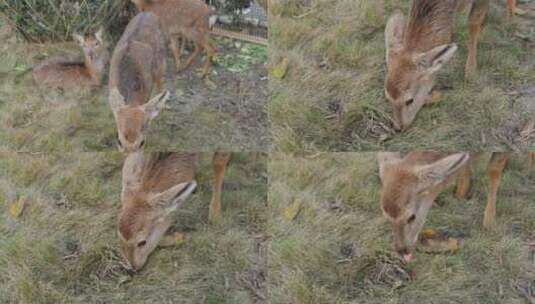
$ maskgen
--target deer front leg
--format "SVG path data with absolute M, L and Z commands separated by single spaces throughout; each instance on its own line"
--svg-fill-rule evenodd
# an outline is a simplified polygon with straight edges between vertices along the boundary
M 465 78 L 469 80 L 475 78 L 477 71 L 477 49 L 481 32 L 482 31 L 484 22 L 489 9 L 489 0 L 475 0 L 472 7 L 469 18 L 469 38 L 467 46 L 468 46 L 468 57 L 467 62 L 465 68 Z
M 489 179 L 489 185 L 487 206 L 486 207 L 484 216 L 483 225 L 486 229 L 493 227 L 495 223 L 497 191 L 501 180 L 502 174 L 507 162 L 509 155 L 508 153 L 499 153 L 497 152 L 492 154 L 491 160 L 490 160 L 487 171 Z
M 213 167 L 214 173 L 213 186 L 213 190 L 212 197 L 209 209 L 209 221 L 213 222 L 217 220 L 221 217 L 221 197 L 223 185 L 225 171 L 231 156 L 231 153 L 215 153 L 213 159 Z
M 516 0 L 508 0 L 507 18 L 509 22 L 515 14 L 516 6 Z
M 176 69 L 179 70 L 180 70 L 181 60 L 181 51 L 180 51 L 178 46 L 179 42 L 179 37 L 175 35 L 171 35 L 169 41 L 169 45 L 173 54 L 175 61 Z
M 456 198 L 459 199 L 465 199 L 467 194 L 470 189 L 471 183 L 471 179 L 472 173 L 470 163 L 469 161 L 466 165 L 461 168 L 458 174 L 457 180 L 456 191 Z
M 167 232 L 162 238 L 158 244 L 159 247 L 169 247 L 174 246 L 178 244 L 185 239 L 185 235 L 181 233 L 177 232 Z

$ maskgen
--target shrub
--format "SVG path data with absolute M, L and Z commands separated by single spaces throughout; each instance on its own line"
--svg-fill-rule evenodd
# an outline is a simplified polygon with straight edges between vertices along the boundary
M 131 17 L 135 14 L 135 6 L 128 0 L 80 0 L 76 1 L 68 0 L 0 0 L 0 10 L 5 16 L 19 35 L 28 41 L 34 42 L 57 41 L 71 40 L 71 36 L 75 32 L 83 33 L 95 30 L 102 25 L 114 39 L 118 38 Z

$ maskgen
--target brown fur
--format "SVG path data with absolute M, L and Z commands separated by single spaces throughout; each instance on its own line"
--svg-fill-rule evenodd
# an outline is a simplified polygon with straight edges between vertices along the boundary
M 174 220 L 168 210 L 179 207 L 169 204 L 173 202 L 155 199 L 177 186 L 194 183 L 195 168 L 198 155 L 183 153 L 147 153 L 139 152 L 128 155 L 123 168 L 123 183 L 121 197 L 122 206 L 117 227 L 119 235 L 121 250 L 124 256 L 136 270 L 143 266 L 144 260 L 140 262 L 136 257 L 142 249 L 138 245 L 140 240 L 151 242 L 149 251 L 144 253 L 145 259 L 156 246 L 155 242 L 160 241 L 147 237 L 158 230 L 163 238 L 163 231 L 167 230 Z M 209 217 L 211 221 L 217 220 L 220 216 L 221 195 L 225 170 L 230 158 L 230 153 L 214 153 L 214 185 Z M 175 197 L 181 196 L 181 192 L 171 194 Z
M 437 46 L 451 42 L 452 34 L 452 27 L 454 23 L 454 17 L 457 4 L 457 0 L 414 0 L 412 6 L 404 40 L 404 44 L 408 52 L 425 52 Z
M 146 103 L 150 97 L 154 85 L 162 82 L 165 71 L 165 40 L 160 25 L 159 21 L 156 16 L 149 13 L 140 13 L 129 24 L 125 30 L 114 51 L 111 63 L 109 84 L 110 88 L 117 88 L 125 100 L 126 104 L 131 105 L 141 105 Z
M 398 130 L 404 130 L 412 123 L 420 109 L 426 104 L 432 101 L 432 93 L 435 75 L 452 57 L 458 46 L 451 42 L 455 13 L 470 5 L 469 23 L 468 56 L 465 67 L 465 78 L 473 78 L 477 72 L 477 51 L 479 39 L 489 7 L 489 0 L 413 0 L 409 17 L 406 22 L 401 13 L 396 13 L 389 19 L 385 32 L 387 51 L 387 72 L 385 82 L 385 93 L 388 100 L 392 103 L 394 128 Z
M 432 202 L 443 190 L 447 184 L 449 178 L 446 176 L 442 177 L 431 174 L 431 179 L 445 178 L 433 188 L 425 188 L 422 183 L 430 182 L 420 175 L 418 170 L 425 170 L 426 165 L 434 165 L 446 158 L 446 154 L 435 152 L 411 152 L 404 157 L 398 156 L 390 157 L 380 156 L 380 161 L 382 186 L 381 193 L 381 205 L 384 212 L 393 225 L 394 241 L 396 250 L 404 257 L 414 251 L 414 242 L 426 218 L 418 218 L 426 215 L 417 215 L 417 221 L 421 227 L 411 227 L 408 221 L 410 214 L 419 214 L 420 208 L 428 208 L 432 206 L 424 202 Z M 493 153 L 488 165 L 489 190 L 483 223 L 484 227 L 489 228 L 493 226 L 495 221 L 497 192 L 502 174 L 509 157 L 509 153 Z M 471 176 L 470 164 L 477 155 L 471 155 L 468 163 L 465 158 L 458 158 L 457 162 L 448 164 L 453 168 L 458 168 L 450 174 L 457 174 L 458 178 L 457 187 L 457 197 L 462 200 L 469 192 Z M 416 200 L 415 196 L 421 196 L 421 201 Z M 414 204 L 420 201 L 420 205 Z M 534 156 L 530 153 L 530 158 Z
M 212 10 L 201 0 L 161 0 L 157 1 L 137 0 L 131 0 L 135 3 L 139 10 L 152 12 L 157 15 L 160 19 L 169 41 L 171 49 L 175 58 L 177 69 L 184 69 L 190 66 L 195 58 L 199 54 L 202 49 L 206 50 L 207 56 L 203 69 L 203 77 L 208 73 L 215 50 L 209 40 L 209 32 L 210 28 L 209 19 L 213 14 Z M 188 40 L 194 43 L 194 51 L 187 60 L 183 68 L 180 65 L 180 53 L 177 45 L 180 38 Z M 186 42 L 182 41 L 183 45 Z
M 70 60 L 65 58 L 59 57 L 49 59 L 42 62 L 35 67 L 32 72 L 33 78 L 36 84 L 45 86 L 54 87 L 70 88 L 77 87 L 92 87 L 101 85 L 103 74 L 109 59 L 109 54 L 104 41 L 100 40 L 94 35 L 87 35 L 84 37 L 76 36 L 84 40 L 79 42 L 85 55 L 83 61 Z
M 142 148 L 145 141 L 143 135 L 144 129 L 153 118 L 157 116 L 166 99 L 162 101 L 157 97 L 149 102 L 155 85 L 158 92 L 163 89 L 164 79 L 166 68 L 166 61 L 165 38 L 158 17 L 151 13 L 144 12 L 139 14 L 129 23 L 115 49 L 111 62 L 109 82 L 110 92 L 109 101 L 116 120 L 120 148 L 127 152 L 132 152 Z

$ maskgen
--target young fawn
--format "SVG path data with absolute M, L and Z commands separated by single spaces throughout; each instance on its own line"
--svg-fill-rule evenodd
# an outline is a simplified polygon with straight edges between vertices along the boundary
M 166 91 L 156 96 L 150 100 L 154 84 L 159 92 L 163 89 L 166 66 L 166 60 L 165 39 L 158 19 L 153 13 L 140 13 L 130 21 L 114 51 L 111 62 L 109 82 L 110 93 L 109 100 L 116 122 L 118 134 L 118 144 L 121 151 L 131 152 L 141 149 L 145 143 L 144 132 L 150 122 L 157 116 L 167 100 L 169 99 L 170 93 Z
M 95 35 L 86 35 L 83 37 L 77 34 L 73 35 L 74 39 L 79 43 L 82 48 L 84 56 L 84 61 L 74 61 L 59 57 L 46 60 L 38 65 L 33 70 L 33 78 L 36 84 L 52 87 L 73 88 L 71 87 L 100 86 L 103 74 L 109 59 L 109 53 L 103 39 L 103 29 L 101 28 Z
M 455 12 L 471 3 L 469 19 L 468 57 L 465 68 L 465 77 L 472 78 L 477 72 L 477 45 L 484 21 L 489 9 L 489 0 L 413 0 L 410 16 L 407 22 L 402 14 L 398 12 L 389 18 L 385 31 L 387 71 L 385 82 L 385 93 L 387 98 L 393 106 L 393 118 L 395 130 L 404 130 L 411 124 L 422 107 L 433 100 L 434 75 L 451 59 L 457 50 L 457 44 L 451 43 Z
M 119 217 L 118 226 L 118 233 L 121 252 L 135 271 L 141 269 L 149 256 L 158 245 L 166 245 L 172 238 L 172 234 L 166 234 L 173 222 L 173 214 L 190 195 L 196 187 L 196 183 L 194 179 L 197 154 L 163 153 L 152 153 L 136 152 L 128 155 L 124 163 L 121 199 L 122 206 Z M 213 221 L 220 217 L 221 209 L 221 196 L 225 171 L 230 158 L 230 153 L 215 153 L 213 159 L 214 176 L 212 197 L 209 213 L 209 219 Z
M 211 63 L 216 51 L 209 41 L 209 32 L 216 20 L 214 13 L 202 0 L 131 0 L 140 11 L 148 11 L 154 13 L 159 17 L 168 38 L 170 48 L 174 56 L 176 65 L 178 70 L 185 69 L 189 67 L 200 53 L 202 49 L 206 50 L 207 54 L 202 73 L 203 78 L 208 74 Z M 194 50 L 187 60 L 185 65 L 181 68 L 181 51 L 178 44 L 181 37 L 182 39 L 182 49 L 187 40 L 193 42 L 194 46 Z
M 437 196 L 443 191 L 451 177 L 458 175 L 456 194 L 457 198 L 461 199 L 465 197 L 470 187 L 471 174 L 470 163 L 474 157 L 468 153 L 457 153 L 449 155 L 437 152 L 412 152 L 403 157 L 398 153 L 378 153 L 380 177 L 382 183 L 381 196 L 381 206 L 384 216 L 391 222 L 393 230 L 394 247 L 398 254 L 406 261 L 411 261 L 414 257 L 415 246 L 426 219 L 428 212 Z M 493 153 L 487 169 L 489 180 L 488 200 L 484 215 L 483 226 L 489 228 L 494 225 L 496 210 L 496 197 L 503 170 L 509 157 L 509 153 Z M 533 152 L 530 157 L 534 157 Z

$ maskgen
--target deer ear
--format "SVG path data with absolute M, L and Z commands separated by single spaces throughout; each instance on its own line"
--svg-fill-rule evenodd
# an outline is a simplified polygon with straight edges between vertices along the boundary
M 433 74 L 442 69 L 444 65 L 451 59 L 456 52 L 458 48 L 456 44 L 452 43 L 439 46 L 434 48 L 429 51 L 415 55 L 414 60 L 419 70 L 423 70 L 425 74 L 429 75 Z
M 466 165 L 470 157 L 468 153 L 457 153 L 441 159 L 431 164 L 414 167 L 414 171 L 419 180 L 418 185 L 418 191 L 430 188 L 438 185 L 444 182 L 451 176 L 456 173 L 465 165 Z
M 402 158 L 401 153 L 397 152 L 381 152 L 377 153 L 377 158 L 379 166 L 379 175 L 382 182 L 384 179 L 384 172 L 387 167 L 396 163 L 402 160 Z
M 399 50 L 403 47 L 403 43 L 405 28 L 406 23 L 404 15 L 399 11 L 398 11 L 390 17 L 387 23 L 385 30 L 386 57 L 387 62 L 389 61 L 391 52 L 395 50 Z
M 143 106 L 143 109 L 146 114 L 150 120 L 151 120 L 158 116 L 159 113 L 164 106 L 167 101 L 170 97 L 170 93 L 169 91 L 165 91 L 151 99 L 148 103 Z
M 120 108 L 125 106 L 126 104 L 124 97 L 121 94 L 117 88 L 114 88 L 110 90 L 109 101 L 111 107 L 114 114 L 114 115 L 118 112 Z
M 174 186 L 165 191 L 155 195 L 151 199 L 151 205 L 163 207 L 163 213 L 166 215 L 174 211 L 190 196 L 197 186 L 196 180 L 195 182 L 194 180 L 190 182 L 181 183 Z
M 103 38 L 104 28 L 101 26 L 97 32 L 95 34 L 95 38 L 100 42 L 98 43 L 103 44 Z
M 75 33 L 72 35 L 74 40 L 77 41 L 80 45 L 84 45 L 83 44 L 85 41 L 84 37 L 76 33 Z

